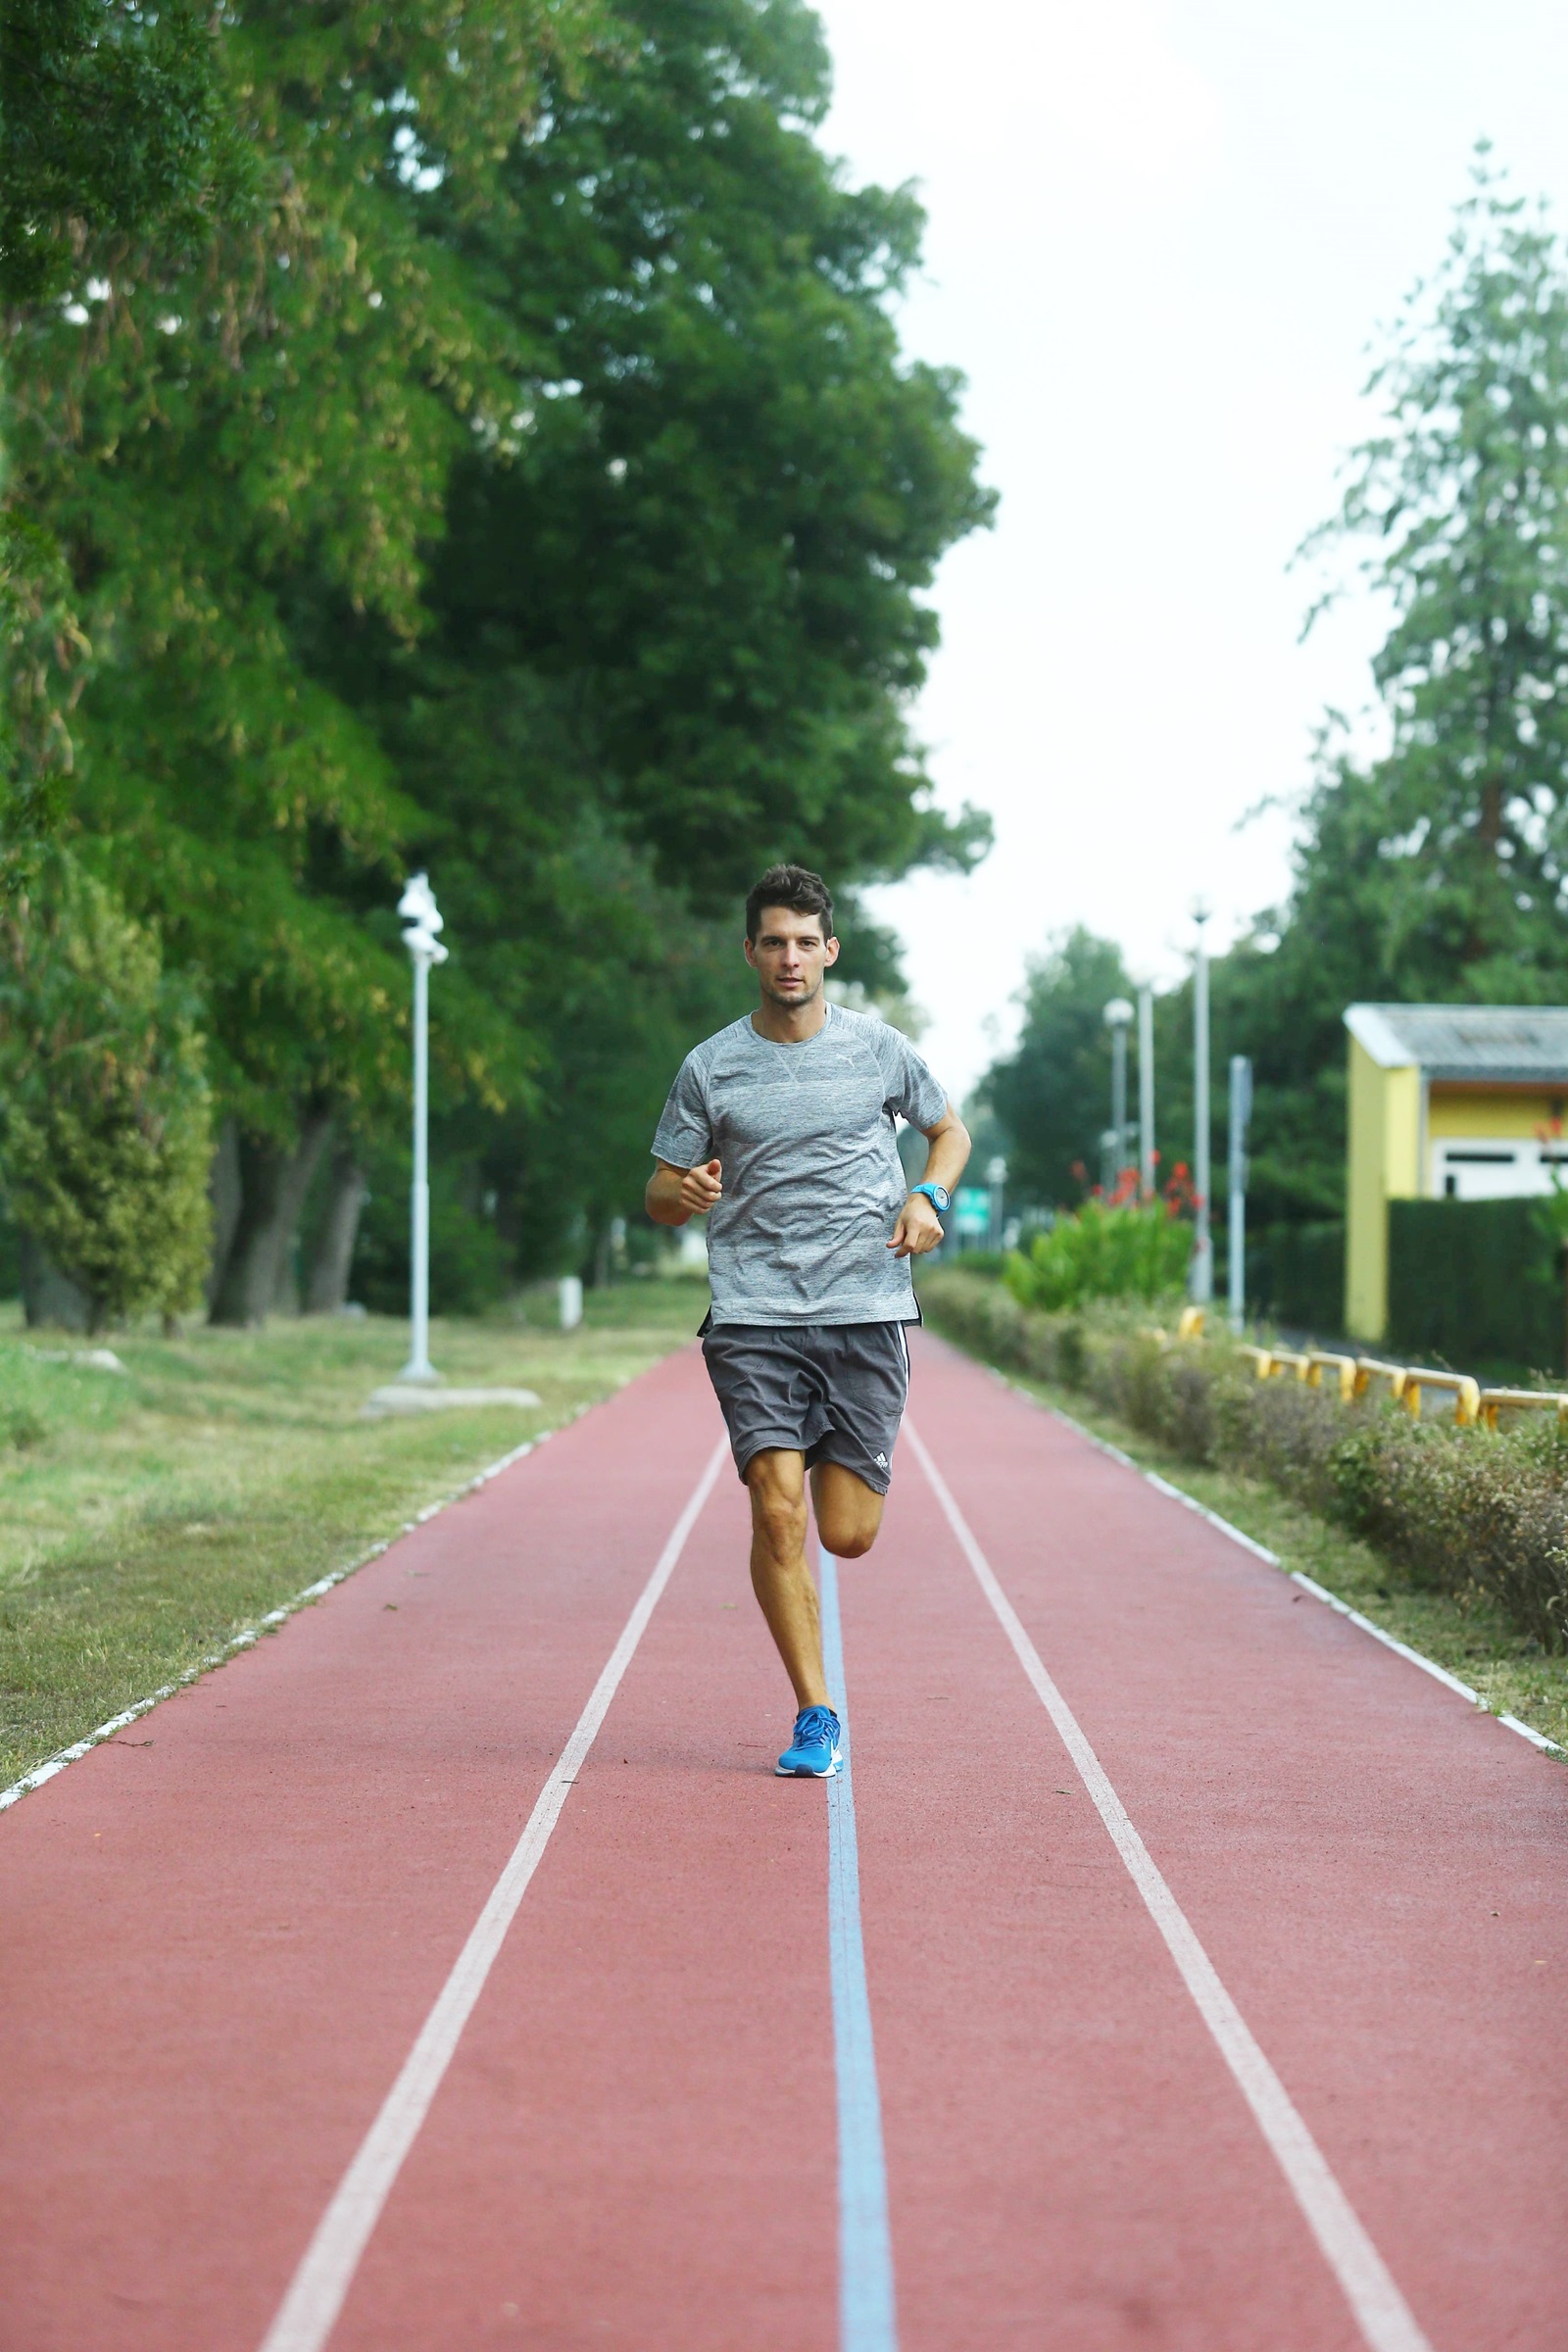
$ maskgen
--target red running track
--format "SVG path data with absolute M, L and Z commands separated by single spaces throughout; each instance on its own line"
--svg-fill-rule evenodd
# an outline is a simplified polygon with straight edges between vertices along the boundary
M 439 1992 L 712 1449 L 718 1423 L 696 1353 L 684 1352 L 405 1541 L 264 1643 L 166 1704 L 0 1818 L 1 2345 L 5 2352 L 257 2352 L 316 2228 Z M 1560 2352 L 1568 2339 L 1567 1778 L 1544 1759 L 1027 1401 L 922 1339 L 912 1401 L 919 1428 L 973 1533 L 1151 1853 L 1437 2352 Z M 837 2336 L 837 2193 L 823 1791 L 769 1777 L 789 1707 L 745 1582 L 745 1500 L 725 1468 L 637 1647 L 352 2281 L 331 2351 L 805 2352 Z M 840 1571 L 867 1968 L 881 2091 L 902 2352 L 1355 2352 L 1365 2339 L 908 1446 L 876 1553 Z

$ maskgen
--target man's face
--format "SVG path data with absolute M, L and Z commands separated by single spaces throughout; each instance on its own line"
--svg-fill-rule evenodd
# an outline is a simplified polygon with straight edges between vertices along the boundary
M 815 999 L 821 990 L 824 971 L 838 959 L 839 944 L 835 938 L 825 937 L 821 917 L 781 907 L 764 907 L 760 912 L 757 940 L 744 943 L 747 959 L 759 975 L 762 996 L 782 1008 L 797 1009 Z

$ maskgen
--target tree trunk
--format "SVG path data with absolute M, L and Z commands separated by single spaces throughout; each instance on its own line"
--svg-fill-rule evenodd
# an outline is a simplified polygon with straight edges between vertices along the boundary
M 31 1235 L 23 1229 L 19 1234 L 22 1295 L 26 1327 L 53 1326 L 79 1333 L 88 1332 L 94 1325 L 92 1302 L 87 1293 L 55 1265 Z
M 218 1324 L 259 1326 L 275 1307 L 289 1278 L 291 1246 L 310 1183 L 331 1132 L 331 1111 L 318 1103 L 308 1110 L 296 1145 L 291 1149 L 266 1137 L 240 1133 L 236 1141 L 241 1199 L 232 1243 L 210 1308 L 211 1320 Z
M 232 1114 L 222 1119 L 210 1174 L 209 1187 L 213 1212 L 213 1252 L 206 1288 L 207 1302 L 210 1313 L 229 1259 L 242 1204 L 242 1190 L 239 1160 L 239 1128 Z
M 365 1177 L 353 1146 L 342 1143 L 333 1154 L 326 1207 L 317 1235 L 307 1282 L 305 1312 L 329 1313 L 341 1310 L 346 1300 L 359 1221 L 367 1195 Z

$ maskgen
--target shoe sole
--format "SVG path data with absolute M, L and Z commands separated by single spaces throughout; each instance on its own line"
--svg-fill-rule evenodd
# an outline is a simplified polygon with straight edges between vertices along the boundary
M 788 1767 L 781 1763 L 776 1765 L 774 1777 L 827 1778 L 839 1776 L 842 1765 L 842 1753 L 836 1752 L 830 1764 L 820 1771 Z

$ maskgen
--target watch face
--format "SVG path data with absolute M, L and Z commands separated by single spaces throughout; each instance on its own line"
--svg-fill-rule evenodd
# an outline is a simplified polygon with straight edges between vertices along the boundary
M 946 1213 L 951 1206 L 951 1197 L 946 1188 L 938 1184 L 933 1184 L 930 1188 L 930 1193 L 936 1206 L 940 1212 Z

